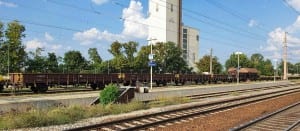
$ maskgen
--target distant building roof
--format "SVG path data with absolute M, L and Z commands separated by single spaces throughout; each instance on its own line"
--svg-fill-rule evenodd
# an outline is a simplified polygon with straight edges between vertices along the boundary
M 240 68 L 239 72 L 242 73 L 258 73 L 258 70 L 255 68 Z M 228 72 L 236 72 L 237 71 L 236 68 L 234 68 L 232 67 L 228 69 Z

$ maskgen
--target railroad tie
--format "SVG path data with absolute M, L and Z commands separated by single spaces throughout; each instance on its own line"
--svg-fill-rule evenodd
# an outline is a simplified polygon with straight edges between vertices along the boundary
M 125 123 L 123 124 L 129 127 L 135 127 L 135 125 L 129 123 Z
M 148 118 L 155 121 L 161 121 L 159 119 L 153 118 Z
M 141 121 L 148 123 L 152 123 L 153 122 L 147 119 L 142 119 Z
M 157 118 L 165 120 L 165 119 L 169 119 L 168 118 L 161 116 L 157 116 Z
M 108 131 L 116 131 L 109 128 L 101 128 L 101 130 Z
M 126 129 L 124 126 L 118 125 L 114 125 L 115 127 L 123 130 Z
M 139 121 L 134 121 L 131 123 L 142 125 L 145 124 Z

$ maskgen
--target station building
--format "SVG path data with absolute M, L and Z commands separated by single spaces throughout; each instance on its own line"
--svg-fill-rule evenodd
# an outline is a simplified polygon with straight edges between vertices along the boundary
M 181 47 L 183 51 L 183 57 L 186 61 L 188 63 L 189 67 L 193 67 L 194 71 L 196 71 L 196 67 L 195 63 L 198 59 L 199 45 L 199 30 L 195 28 L 183 25 L 182 18 L 182 0 L 149 0 L 149 12 L 148 10 L 149 16 L 148 21 L 150 26 L 149 27 L 148 39 L 156 39 L 148 42 L 154 43 L 161 42 L 168 42 L 168 41 L 176 43 L 178 47 Z

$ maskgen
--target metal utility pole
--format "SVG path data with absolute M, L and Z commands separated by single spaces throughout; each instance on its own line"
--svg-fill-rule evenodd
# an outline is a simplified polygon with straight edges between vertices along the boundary
M 8 74 L 7 74 L 9 77 L 10 69 L 10 43 L 8 43 L 8 62 L 7 60 L 8 68 Z
M 212 70 L 212 53 L 213 49 L 211 47 L 210 54 L 210 75 L 213 75 Z
M 147 41 L 150 41 L 150 44 L 151 48 L 150 46 L 151 49 L 149 57 L 149 60 L 152 61 L 153 59 L 153 55 L 154 57 L 153 53 L 152 45 L 153 43 L 151 42 L 157 39 L 154 38 L 152 38 Z M 152 75 L 153 77 L 152 71 L 153 73 L 152 69 L 152 65 L 150 65 L 150 88 L 152 91 Z
M 276 82 L 276 78 L 277 68 L 277 60 L 275 58 L 274 62 L 275 66 L 274 67 L 274 84 Z
M 239 78 L 240 66 L 239 59 L 240 61 L 239 56 L 240 55 L 244 53 L 241 52 L 237 52 L 234 54 L 238 55 L 238 60 L 237 73 L 237 84 L 239 84 Z
M 288 74 L 287 70 L 288 66 L 287 68 L 287 37 L 286 36 L 287 32 L 285 32 L 284 37 L 284 42 L 283 40 L 284 46 L 283 45 L 284 50 L 283 48 L 284 54 L 283 54 L 284 68 L 284 73 L 283 71 L 284 74 L 283 79 L 285 80 L 289 79 L 287 77 L 287 72 Z

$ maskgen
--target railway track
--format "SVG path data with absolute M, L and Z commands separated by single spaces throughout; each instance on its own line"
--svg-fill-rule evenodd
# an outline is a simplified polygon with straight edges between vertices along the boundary
M 147 115 L 128 118 L 124 118 L 120 120 L 97 124 L 81 127 L 71 129 L 67 129 L 70 131 L 81 130 L 143 130 L 148 130 L 148 129 L 152 130 L 158 127 L 164 126 L 167 123 L 171 123 L 177 121 L 189 121 L 193 117 L 198 117 L 207 114 L 221 111 L 226 110 L 233 108 L 258 102 L 275 98 L 286 95 L 300 92 L 300 86 L 293 86 L 292 88 L 271 92 L 266 93 L 262 93 L 255 95 L 249 96 L 245 96 L 224 100 L 217 101 L 199 105 L 193 106 L 172 110 L 155 113 Z
M 34 93 L 31 91 L 30 90 L 26 91 L 12 91 L 0 92 L 0 97 L 7 96 L 14 96 L 31 95 L 49 94 L 64 93 L 80 92 L 95 91 L 90 88 L 74 89 L 69 89 L 61 88 L 63 89 L 58 89 L 48 90 L 47 92 L 41 93 Z M 230 95 L 230 93 L 244 93 L 254 91 L 264 90 L 268 89 L 272 89 L 286 87 L 292 85 L 296 85 L 294 84 L 288 84 L 286 85 L 282 85 L 267 87 L 257 88 L 253 89 L 239 90 L 231 91 L 221 92 L 205 94 L 198 95 L 188 96 L 189 97 L 192 99 L 196 99 L 212 97 L 228 95 Z M 296 83 L 299 85 L 300 85 L 300 83 Z
M 88 88 L 86 89 L 82 88 L 84 89 L 58 89 L 48 90 L 47 92 L 41 93 L 34 93 L 31 91 L 12 91 L 8 92 L 10 91 L 0 93 L 0 97 L 9 96 L 15 96 L 30 95 L 34 95 L 49 94 L 64 93 L 82 92 L 93 91 L 95 90 L 89 89 Z
M 264 130 L 269 131 L 267 130 L 274 131 L 285 131 L 300 130 L 300 102 L 297 103 L 283 108 L 275 112 L 256 119 L 248 123 L 242 125 L 238 127 L 231 129 L 231 131 L 240 131 L 238 130 L 251 131 Z
M 247 89 L 236 90 L 230 91 L 218 92 L 214 93 L 210 93 L 197 95 L 187 96 L 188 98 L 197 100 L 198 99 L 203 99 L 205 98 L 216 97 L 230 95 L 237 95 L 243 93 L 247 93 L 257 91 L 269 90 L 274 89 L 278 89 L 290 86 L 295 86 L 300 85 L 300 83 L 295 83 L 297 84 L 292 84 L 282 85 L 266 87 L 257 88 Z

